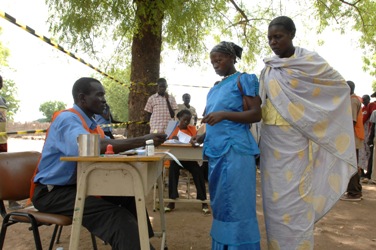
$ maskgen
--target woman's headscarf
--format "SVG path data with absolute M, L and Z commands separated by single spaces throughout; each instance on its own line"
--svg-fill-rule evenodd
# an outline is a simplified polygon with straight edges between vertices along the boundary
M 210 53 L 217 52 L 233 55 L 238 58 L 241 59 L 242 51 L 243 49 L 239 46 L 235 44 L 232 42 L 221 41 L 220 43 L 213 47 L 213 48 Z

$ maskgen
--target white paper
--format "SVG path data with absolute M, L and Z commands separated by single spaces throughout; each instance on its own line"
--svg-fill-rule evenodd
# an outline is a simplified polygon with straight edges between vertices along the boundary
M 171 153 L 167 151 L 163 152 L 157 151 L 159 152 L 155 152 L 155 154 L 166 154 L 170 156 L 177 164 L 183 168 L 184 168 L 180 161 Z
M 180 129 L 177 135 L 179 139 L 180 142 L 185 143 L 189 143 L 191 139 L 191 138 L 192 137 L 187 134 L 183 132 L 181 132 Z
M 170 144 L 185 144 L 176 139 L 170 139 L 168 140 L 167 140 L 163 143 Z

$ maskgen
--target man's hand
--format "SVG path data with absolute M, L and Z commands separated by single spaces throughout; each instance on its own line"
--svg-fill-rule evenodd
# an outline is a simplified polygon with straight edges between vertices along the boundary
M 144 136 L 145 141 L 148 140 L 153 139 L 154 143 L 155 146 L 159 146 L 160 145 L 166 140 L 167 136 L 166 134 L 160 133 L 155 133 L 151 134 L 148 134 Z

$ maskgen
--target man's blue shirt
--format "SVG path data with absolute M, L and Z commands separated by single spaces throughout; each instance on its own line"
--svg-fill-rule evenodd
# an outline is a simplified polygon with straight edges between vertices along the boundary
M 89 134 L 89 132 L 85 129 L 79 116 L 71 111 L 64 111 L 59 114 L 51 124 L 48 133 L 42 152 L 41 159 L 38 168 L 38 172 L 34 179 L 34 182 L 46 185 L 69 185 L 76 184 L 76 172 L 77 162 L 72 162 L 60 161 L 60 157 L 67 156 L 78 156 L 78 144 L 77 139 L 80 134 Z M 93 119 L 89 117 L 76 105 L 72 107 L 79 112 L 84 119 L 90 129 L 94 129 L 97 127 L 97 123 Z

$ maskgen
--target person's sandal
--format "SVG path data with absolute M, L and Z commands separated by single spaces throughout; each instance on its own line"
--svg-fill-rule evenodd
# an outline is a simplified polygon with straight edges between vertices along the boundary
M 175 203 L 170 202 L 165 208 L 164 206 L 164 211 L 166 212 L 170 212 L 175 209 Z
M 204 214 L 210 214 L 211 213 L 209 209 L 208 204 L 204 203 L 202 205 L 202 210 Z

